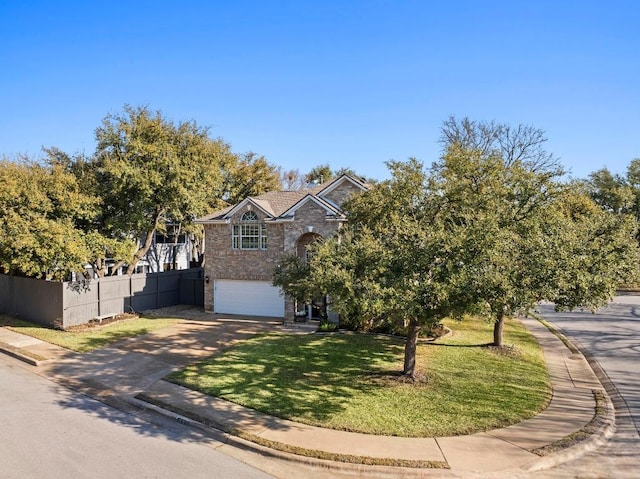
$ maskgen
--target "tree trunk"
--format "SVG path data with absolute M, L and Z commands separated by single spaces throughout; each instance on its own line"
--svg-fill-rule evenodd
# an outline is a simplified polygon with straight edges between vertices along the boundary
M 150 248 L 153 242 L 153 238 L 155 233 L 162 214 L 161 210 L 157 211 L 150 229 L 146 234 L 144 243 L 138 250 L 135 254 L 132 262 L 128 266 L 126 273 L 130 276 L 134 273 L 137 263 L 145 256 L 147 252 Z
M 147 232 L 144 243 L 140 249 L 136 252 L 133 258 L 133 261 L 128 265 L 127 269 L 126 274 L 130 276 L 134 273 L 137 263 L 144 257 L 151 246 L 153 241 L 153 236 L 155 232 L 155 228 L 152 230 Z
M 174 240 L 172 246 L 172 266 L 173 270 L 177 270 L 177 263 L 178 243 L 182 228 L 182 223 L 180 222 L 178 226 L 177 233 L 174 227 Z
M 404 366 L 403 375 L 412 379 L 413 381 L 415 378 L 415 372 L 417 343 L 420 327 L 417 322 L 411 321 L 408 327 L 407 338 L 405 343 Z
M 494 324 L 494 329 L 493 333 L 494 341 L 493 345 L 500 348 L 503 347 L 503 340 L 504 318 L 504 312 L 501 310 L 498 314 L 497 312 L 496 320 Z
M 97 258 L 95 264 L 95 272 L 99 279 L 105 276 L 105 263 L 102 258 Z

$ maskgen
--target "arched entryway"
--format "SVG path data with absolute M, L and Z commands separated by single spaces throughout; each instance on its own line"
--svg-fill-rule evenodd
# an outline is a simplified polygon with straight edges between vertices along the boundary
M 295 304 L 296 317 L 317 320 L 326 318 L 326 314 L 327 304 L 326 297 L 314 298 L 310 303 L 299 302 L 297 299 Z M 308 232 L 300 236 L 296 244 L 296 255 L 305 262 L 309 261 L 310 255 L 309 246 L 323 239 L 321 235 L 312 232 Z

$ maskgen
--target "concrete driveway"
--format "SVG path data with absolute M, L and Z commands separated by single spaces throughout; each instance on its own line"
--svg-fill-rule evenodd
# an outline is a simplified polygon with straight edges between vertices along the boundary
M 272 318 L 229 316 L 216 315 L 193 308 L 182 307 L 153 312 L 158 316 L 180 318 L 179 322 L 170 327 L 141 336 L 127 339 L 107 347 L 83 354 L 67 354 L 57 361 L 37 368 L 36 372 L 77 389 L 86 390 L 93 395 L 125 398 L 134 396 L 171 372 L 221 351 L 236 342 L 257 334 L 281 329 L 282 321 Z

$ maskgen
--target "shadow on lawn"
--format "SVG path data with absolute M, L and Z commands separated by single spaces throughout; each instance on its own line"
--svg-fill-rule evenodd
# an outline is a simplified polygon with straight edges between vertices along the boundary
M 377 338 L 366 335 L 267 335 L 238 345 L 220 356 L 193 366 L 169 376 L 167 380 L 193 388 L 210 395 L 222 397 L 272 415 L 291 418 L 303 418 L 309 421 L 325 422 L 344 408 L 353 397 L 373 392 L 380 384 L 379 380 L 371 381 L 372 377 L 394 376 L 401 367 L 403 345 L 387 338 Z M 212 378 L 214 385 L 204 386 L 203 378 Z

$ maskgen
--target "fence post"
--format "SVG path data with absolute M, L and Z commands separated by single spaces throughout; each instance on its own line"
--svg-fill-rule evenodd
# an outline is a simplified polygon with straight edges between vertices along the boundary
M 98 317 L 102 316 L 101 303 L 101 283 L 100 278 L 97 278 L 97 300 L 98 304 L 97 305 L 98 313 Z

